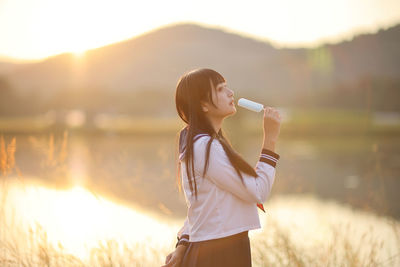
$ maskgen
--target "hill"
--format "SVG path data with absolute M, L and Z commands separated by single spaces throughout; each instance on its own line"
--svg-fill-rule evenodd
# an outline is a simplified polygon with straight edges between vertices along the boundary
M 152 103 L 152 99 L 158 104 L 168 98 L 167 108 L 170 114 L 174 112 L 173 96 L 176 83 L 180 75 L 190 69 L 201 67 L 213 68 L 221 73 L 226 79 L 238 98 L 244 96 L 262 101 L 270 105 L 283 106 L 334 106 L 343 107 L 400 110 L 399 104 L 392 98 L 399 95 L 400 59 L 400 25 L 372 34 L 359 35 L 348 41 L 336 44 L 326 44 L 314 49 L 276 49 L 270 44 L 217 29 L 208 28 L 193 24 L 176 24 L 154 30 L 126 41 L 87 51 L 84 56 L 79 57 L 73 54 L 61 54 L 37 63 L 23 64 L 3 77 L 17 97 L 28 99 L 36 103 L 36 108 L 26 110 L 32 112 L 41 108 L 71 108 L 75 107 L 94 110 L 110 110 L 120 112 L 148 112 L 161 107 Z M 146 97 L 147 105 L 143 105 L 143 97 Z M 137 106 L 144 106 L 142 110 Z

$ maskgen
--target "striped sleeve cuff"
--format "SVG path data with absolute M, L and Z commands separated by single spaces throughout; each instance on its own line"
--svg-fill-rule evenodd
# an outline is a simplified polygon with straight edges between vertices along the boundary
M 179 245 L 183 245 L 187 246 L 189 243 L 189 235 L 185 235 L 187 234 L 183 235 L 182 234 L 181 238 L 177 237 L 178 241 L 176 244 L 175 248 Z
M 259 161 L 267 163 L 272 166 L 275 167 L 277 162 L 280 158 L 280 155 L 270 150 L 266 149 L 262 149 L 262 150 Z

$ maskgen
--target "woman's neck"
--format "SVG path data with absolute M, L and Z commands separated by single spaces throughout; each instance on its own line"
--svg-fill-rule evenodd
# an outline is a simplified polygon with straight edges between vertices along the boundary
M 224 118 L 213 117 L 209 116 L 208 118 L 212 126 L 216 133 L 219 133 L 220 129 L 221 129 Z

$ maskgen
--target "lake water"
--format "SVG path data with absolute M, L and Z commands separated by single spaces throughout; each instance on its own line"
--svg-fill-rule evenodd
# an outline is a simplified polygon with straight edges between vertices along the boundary
M 67 140 L 65 160 L 60 160 L 61 156 L 63 134 L 54 135 L 54 143 L 51 147 L 48 135 L 27 135 L 17 136 L 16 164 L 24 177 L 35 176 L 53 185 L 80 185 L 119 201 L 130 203 L 138 203 L 144 207 L 169 216 L 184 216 L 186 211 L 183 195 L 177 191 L 175 164 L 175 147 L 176 137 L 172 135 L 157 136 L 133 135 L 79 135 L 69 134 Z M 379 137 L 351 136 L 353 137 L 321 138 L 288 138 L 279 140 L 275 151 L 281 156 L 277 166 L 276 179 L 271 196 L 296 193 L 310 193 L 322 199 L 332 199 L 365 210 L 371 210 L 379 214 L 400 218 L 400 196 L 397 191 L 400 186 L 400 137 Z M 231 138 L 233 146 L 253 167 L 258 159 L 262 142 L 260 135 Z M 6 143 L 12 138 L 6 135 Z
M 183 218 L 163 218 L 152 212 L 144 210 L 138 205 L 124 205 L 113 202 L 80 186 L 64 189 L 49 188 L 40 181 L 24 181 L 15 177 L 2 184 L 0 194 L 2 200 L 1 213 L 0 249 L 2 262 L 24 262 L 31 266 L 41 266 L 49 260 L 53 266 L 75 266 L 82 262 L 90 266 L 102 266 L 111 264 L 117 266 L 160 266 L 168 254 L 173 250 L 177 232 L 183 223 Z M 329 266 L 343 266 L 352 262 L 359 266 L 373 265 L 396 266 L 400 263 L 399 251 L 400 247 L 400 222 L 387 217 L 377 216 L 373 213 L 357 211 L 348 206 L 339 204 L 334 201 L 323 201 L 306 194 L 275 196 L 264 205 L 268 213 L 259 212 L 262 228 L 249 231 L 251 246 L 253 266 L 280 266 L 300 262 L 300 266 Z M 72 262 L 71 255 L 77 259 Z
M 183 222 L 186 210 L 183 194 L 179 193 L 175 181 L 175 136 L 99 134 L 87 135 L 70 133 L 63 148 L 62 133 L 53 135 L 53 143 L 49 135 L 16 135 L 17 147 L 15 158 L 20 177 L 13 173 L 7 180 L 12 182 L 16 198 L 8 203 L 18 203 L 9 206 L 24 213 L 24 220 L 37 221 L 46 228 L 48 235 L 55 241 L 63 241 L 64 246 L 80 257 L 84 256 L 84 248 L 77 245 L 87 242 L 90 247 L 100 240 L 111 239 L 123 242 L 155 239 L 155 243 L 163 246 L 162 253 L 155 261 L 159 263 L 176 240 L 176 232 Z M 259 240 L 275 235 L 268 230 L 278 226 L 291 237 L 293 243 L 310 249 L 317 244 L 321 246 L 342 242 L 334 239 L 334 227 L 342 233 L 347 229 L 351 244 L 359 244 L 365 231 L 371 234 L 368 238 L 375 240 L 374 244 L 382 243 L 378 258 L 381 262 L 392 257 L 400 247 L 400 242 L 393 233 L 391 225 L 397 225 L 400 214 L 400 198 L 398 194 L 400 183 L 400 139 L 396 137 L 353 137 L 331 138 L 281 138 L 275 150 L 281 157 L 278 163 L 275 183 L 270 197 L 265 206 L 268 213 L 260 215 L 263 222 L 263 229 L 254 231 L 251 235 L 256 266 L 262 266 L 263 258 L 261 247 L 275 248 L 277 238 L 262 245 Z M 232 144 L 252 166 L 258 161 L 262 140 L 258 134 L 231 138 Z M 371 253 L 371 247 L 363 246 L 362 253 Z M 266 261 L 273 262 L 279 260 L 278 254 Z M 10 142 L 12 136 L 5 136 L 6 143 Z M 47 209 L 43 209 L 45 203 L 52 203 Z M 76 235 L 71 235 L 75 228 Z

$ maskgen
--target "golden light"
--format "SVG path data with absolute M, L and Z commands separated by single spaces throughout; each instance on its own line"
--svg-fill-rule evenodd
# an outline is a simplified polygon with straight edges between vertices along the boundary
M 135 255 L 142 253 L 148 254 L 153 264 L 162 262 L 168 253 L 172 251 L 176 240 L 176 234 L 182 225 L 184 220 L 161 221 L 157 218 L 133 208 L 116 204 L 79 186 L 66 190 L 59 190 L 47 188 L 37 183 L 24 184 L 16 180 L 5 187 L 1 187 L 2 211 L 5 216 L 1 217 L 1 233 L 6 244 L 8 240 L 23 253 L 29 253 L 33 245 L 40 249 L 47 244 L 40 235 L 34 234 L 27 237 L 34 241 L 27 240 L 26 235 L 21 229 L 35 229 L 35 225 L 40 225 L 48 241 L 55 245 L 62 244 L 63 253 L 70 253 L 87 262 L 92 262 L 90 256 L 92 251 L 110 240 L 119 250 L 125 244 L 134 244 L 132 251 Z M 339 257 L 339 262 L 346 259 L 346 251 L 340 251 L 332 254 L 330 246 L 336 243 L 339 250 L 345 248 L 342 242 L 355 249 L 366 238 L 373 241 L 364 245 L 357 253 L 357 257 L 367 258 L 376 245 L 382 244 L 382 249 L 375 252 L 378 260 L 384 260 L 390 258 L 398 252 L 395 233 L 400 230 L 400 223 L 379 217 L 371 213 L 357 211 L 334 202 L 323 202 L 312 196 L 294 196 L 278 196 L 268 201 L 265 206 L 268 213 L 259 212 L 262 228 L 249 232 L 254 255 L 265 254 L 265 246 L 269 249 L 282 251 L 281 242 L 287 237 L 290 246 L 303 249 L 304 253 L 310 253 L 310 257 L 321 255 Z M 117 257 L 125 255 L 124 262 L 132 262 L 132 254 L 116 253 Z M 143 262 L 142 257 L 133 261 Z M 105 256 L 109 256 L 106 246 Z
M 40 59 L 51 55 L 70 52 L 79 57 L 83 55 L 86 50 L 92 49 L 128 39 L 172 21 L 166 17 L 165 9 L 172 3 L 158 3 L 159 8 L 154 9 L 154 3 L 121 0 L 109 1 L 98 1 L 90 0 L 84 1 L 74 0 L 68 1 L 56 0 L 52 1 L 40 0 L 34 4 L 20 0 L 25 3 L 15 3 L 9 2 L 2 7 L 0 21 L 12 26 L 4 29 L 6 35 L 10 35 L 19 44 L 29 43 L 28 47 L 21 45 L 15 46 L 9 46 L 7 56 L 24 59 Z M 20 5 L 24 5 L 25 17 L 20 17 Z M 151 20 L 149 14 L 143 10 L 151 11 Z M 0 26 L 0 31 L 4 28 Z
M 86 52 L 86 50 L 77 50 L 73 52 L 73 55 L 78 59 L 83 58 L 85 56 Z
M 100 1 L 88 0 L 84 1 L 44 0 L 31 1 L 23 0 L 4 0 L 0 6 L 0 31 L 4 37 L 0 45 L 0 54 L 9 58 L 30 59 L 40 59 L 53 55 L 68 52 L 79 54 L 86 50 L 103 46 L 128 39 L 166 25 L 184 22 L 190 22 L 234 32 L 273 43 L 276 47 L 287 46 L 302 46 L 315 47 L 322 42 L 334 42 L 351 38 L 355 33 L 368 32 L 376 32 L 379 28 L 391 26 L 399 21 L 400 6 L 393 0 L 383 3 L 377 0 L 365 2 L 360 0 L 348 1 L 344 0 L 325 2 L 315 0 L 297 1 L 262 1 L 250 0 L 245 3 L 240 1 L 214 1 L 208 0 L 188 3 L 182 0 L 152 1 L 104 0 Z M 222 16 L 220 10 L 225 10 L 228 5 L 230 10 Z
M 55 245 L 60 243 L 68 253 L 71 253 L 83 259 L 87 259 L 90 253 L 89 249 L 98 246 L 103 240 L 111 240 L 127 244 L 136 243 L 149 245 L 153 244 L 168 244 L 172 242 L 180 225 L 176 223 L 163 223 L 149 215 L 142 213 L 130 207 L 119 205 L 104 198 L 96 195 L 81 187 L 77 186 L 68 190 L 59 190 L 47 188 L 38 184 L 23 185 L 16 183 L 8 186 L 6 211 L 7 225 L 14 225 L 13 229 L 20 223 L 23 229 L 34 228 L 37 223 L 44 229 L 50 242 Z

